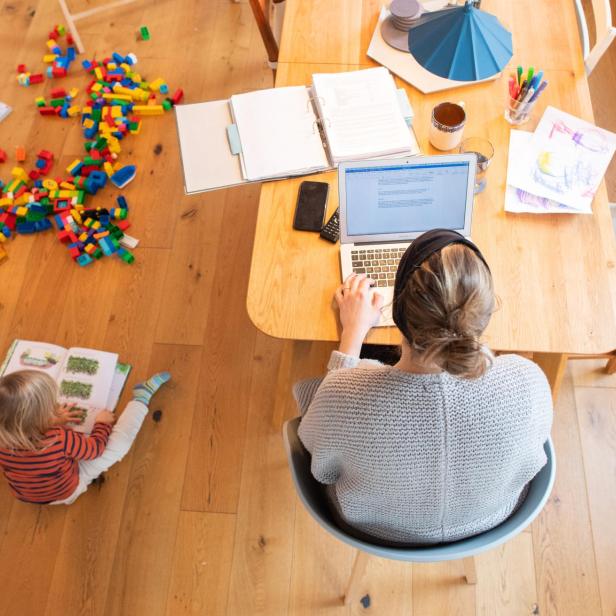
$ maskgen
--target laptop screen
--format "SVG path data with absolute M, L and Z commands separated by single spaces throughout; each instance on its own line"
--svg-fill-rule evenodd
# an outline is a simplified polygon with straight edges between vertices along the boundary
M 346 166 L 344 175 L 346 199 L 345 231 L 350 240 L 355 236 L 417 234 L 434 228 L 465 229 L 468 189 L 470 160 L 435 161 L 433 157 L 430 162 L 397 164 L 373 166 Z

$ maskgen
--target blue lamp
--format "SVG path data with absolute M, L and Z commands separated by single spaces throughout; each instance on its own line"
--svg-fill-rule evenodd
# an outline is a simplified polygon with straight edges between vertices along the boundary
M 425 14 L 409 30 L 409 51 L 425 69 L 439 76 L 458 81 L 476 81 L 486 79 L 502 71 L 513 55 L 512 34 L 504 28 L 495 16 L 474 7 L 471 0 L 467 0 L 466 5 Z

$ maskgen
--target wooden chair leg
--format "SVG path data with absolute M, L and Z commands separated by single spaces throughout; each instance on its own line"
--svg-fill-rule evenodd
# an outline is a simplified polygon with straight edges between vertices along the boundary
M 356 596 L 359 585 L 364 575 L 369 558 L 368 553 L 358 550 L 353 566 L 346 592 L 343 599 L 345 605 L 349 605 Z
M 609 359 L 607 363 L 605 368 L 605 372 L 608 374 L 612 374 L 616 373 L 616 355 L 615 355 Z
M 477 580 L 476 567 L 474 557 L 468 557 L 463 559 L 464 575 L 468 584 L 476 584 Z

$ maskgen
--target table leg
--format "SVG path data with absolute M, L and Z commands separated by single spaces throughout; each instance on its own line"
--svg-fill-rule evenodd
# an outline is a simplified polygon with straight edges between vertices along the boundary
M 533 361 L 541 367 L 547 377 L 551 390 L 553 400 L 555 403 L 562 381 L 567 364 L 568 354 L 546 353 L 539 353 L 535 352 L 533 355 Z

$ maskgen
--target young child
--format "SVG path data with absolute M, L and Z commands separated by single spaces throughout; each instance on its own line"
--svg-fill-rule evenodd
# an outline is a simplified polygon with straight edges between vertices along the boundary
M 117 420 L 110 410 L 102 410 L 96 415 L 94 427 L 89 436 L 65 426 L 69 422 L 79 421 L 82 412 L 71 405 L 59 405 L 57 401 L 58 391 L 56 383 L 46 374 L 32 370 L 22 370 L 0 378 L 0 465 L 14 494 L 22 501 L 39 504 L 71 504 L 84 492 L 92 481 L 118 461 L 128 452 L 147 414 L 150 400 L 159 388 L 171 378 L 169 372 L 161 372 L 133 388 L 133 397 Z

